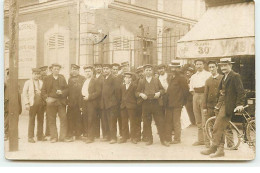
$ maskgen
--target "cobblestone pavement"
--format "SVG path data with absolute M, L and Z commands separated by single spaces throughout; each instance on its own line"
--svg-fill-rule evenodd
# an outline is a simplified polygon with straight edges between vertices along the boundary
M 160 143 L 155 126 L 153 125 L 154 144 L 150 146 L 146 146 L 144 142 L 140 142 L 137 144 L 133 144 L 129 142 L 122 144 L 110 144 L 106 142 L 101 142 L 99 138 L 93 143 L 87 144 L 82 141 L 76 141 L 68 143 L 63 142 L 51 143 L 49 141 L 32 143 L 27 143 L 27 138 L 28 116 L 21 114 L 19 122 L 19 151 L 15 152 L 8 152 L 8 141 L 5 142 L 5 156 L 7 159 L 24 160 L 214 160 L 207 156 L 201 155 L 200 151 L 204 149 L 204 146 L 192 146 L 192 143 L 196 140 L 197 130 L 195 126 L 186 128 L 182 130 L 182 142 L 179 144 L 174 144 L 169 147 L 162 146 Z M 218 158 L 217 160 L 254 160 L 255 154 L 252 149 L 249 148 L 247 144 L 241 143 L 238 150 L 231 151 L 227 150 L 225 152 L 225 157 Z

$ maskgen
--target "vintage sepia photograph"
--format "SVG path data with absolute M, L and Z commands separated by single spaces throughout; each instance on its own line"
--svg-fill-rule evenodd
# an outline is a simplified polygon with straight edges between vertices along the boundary
M 193 161 L 197 160 L 210 161 L 245 161 L 254 160 L 256 156 L 256 133 L 255 110 L 256 97 L 255 76 L 255 2 L 251 0 L 0 0 L 4 7 L 3 28 L 4 48 L 3 52 L 4 70 L 4 110 L 2 114 L 4 121 L 1 126 L 4 130 L 4 151 L 5 159 L 10 160 L 48 161 L 52 160 L 93 161 Z

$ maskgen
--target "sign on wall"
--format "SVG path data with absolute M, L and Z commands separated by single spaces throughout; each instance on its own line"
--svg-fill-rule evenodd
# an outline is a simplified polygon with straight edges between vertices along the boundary
M 231 56 L 248 55 L 255 55 L 255 44 L 254 37 L 247 37 L 245 38 L 234 38 L 219 40 L 213 40 L 197 41 L 193 41 L 181 42 L 177 43 L 177 57 L 180 58 L 198 58 L 219 57 Z
M 35 68 L 36 66 L 36 58 L 37 32 L 37 26 L 34 21 L 29 21 L 25 22 L 19 23 L 19 55 L 18 62 L 19 60 L 18 73 L 18 78 L 21 79 L 27 79 L 31 77 L 31 68 Z

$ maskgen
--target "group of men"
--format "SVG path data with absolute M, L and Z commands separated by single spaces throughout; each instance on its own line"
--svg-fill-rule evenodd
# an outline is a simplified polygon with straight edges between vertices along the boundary
M 70 77 L 67 82 L 64 76 L 59 73 L 62 65 L 56 64 L 52 64 L 49 68 L 52 74 L 46 75 L 48 67 L 36 68 L 32 69 L 32 79 L 26 81 L 23 90 L 23 94 L 25 106 L 29 113 L 28 142 L 35 143 L 34 135 L 35 118 L 37 114 L 37 140 L 42 141 L 46 140 L 46 136 L 50 135 L 50 140 L 52 143 L 60 141 L 68 142 L 84 138 L 86 143 L 91 143 L 95 141 L 95 138 L 100 138 L 100 128 L 102 131 L 102 141 L 107 141 L 111 144 L 117 143 L 125 143 L 128 139 L 135 144 L 143 140 L 148 145 L 153 145 L 153 136 L 151 124 L 154 119 L 161 144 L 165 146 L 181 143 L 181 112 L 183 107 L 186 107 L 191 123 L 197 125 L 198 131 L 198 139 L 192 146 L 205 145 L 208 149 L 200 153 L 215 157 L 224 156 L 223 143 L 223 134 L 228 122 L 232 116 L 235 108 L 239 111 L 242 111 L 245 97 L 240 75 L 232 71 L 232 64 L 231 59 L 224 58 L 218 63 L 215 61 L 208 61 L 209 72 L 205 70 L 205 64 L 204 60 L 200 59 L 195 60 L 195 67 L 197 72 L 194 74 L 189 73 L 194 70 L 190 67 L 186 69 L 186 74 L 183 74 L 180 61 L 173 60 L 169 65 L 162 64 L 157 67 L 158 73 L 158 77 L 154 76 L 155 70 L 154 65 L 148 64 L 137 68 L 135 73 L 130 71 L 130 67 L 128 62 L 120 64 L 115 63 L 111 64 L 97 64 L 84 66 L 84 76 L 80 75 L 79 71 L 80 67 L 76 64 L 72 64 Z M 206 120 L 214 115 L 218 116 L 217 117 L 213 133 L 213 142 L 211 145 L 204 132 L 204 127 Z M 57 113 L 60 120 L 60 134 L 57 133 L 56 120 Z M 46 111 L 46 131 L 44 136 L 43 130 L 44 114 Z M 219 66 L 224 75 L 220 75 L 217 71 Z M 117 140 L 117 135 L 119 131 L 120 140 Z

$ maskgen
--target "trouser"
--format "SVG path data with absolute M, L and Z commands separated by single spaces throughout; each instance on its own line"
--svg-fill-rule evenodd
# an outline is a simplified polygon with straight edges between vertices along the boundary
M 157 130 L 159 134 L 160 140 L 162 143 L 164 140 L 164 133 L 163 129 L 164 123 L 164 116 L 161 108 L 159 105 L 158 100 L 145 100 L 147 101 L 143 101 L 142 109 L 143 115 L 143 127 L 144 133 L 149 141 L 153 141 L 152 128 L 151 129 L 152 118 L 153 116 L 156 126 L 157 126 Z
M 79 105 L 74 105 L 76 106 L 68 106 L 67 111 L 67 116 L 68 126 L 67 133 L 67 137 L 80 136 L 81 136 L 82 132 L 82 118 L 83 120 L 79 107 Z
M 136 113 L 136 109 L 129 109 L 125 108 L 121 110 L 122 127 L 122 136 L 124 140 L 128 139 L 129 135 L 129 127 L 128 120 L 130 120 L 130 131 L 131 139 L 133 140 L 137 140 L 138 138 L 137 124 L 138 122 L 138 115 Z
M 100 126 L 101 122 L 102 110 L 98 108 L 97 110 L 97 114 L 94 124 L 95 124 L 94 128 L 95 128 L 94 132 L 94 136 L 97 138 L 101 137 L 100 136 Z
M 33 138 L 34 136 L 35 122 L 35 118 L 37 114 L 37 137 L 38 139 L 42 139 L 43 135 L 43 129 L 44 113 L 44 106 L 41 104 L 37 105 L 30 106 L 29 114 L 29 118 L 28 133 L 28 138 Z
M 59 140 L 64 140 L 66 136 L 67 132 L 67 123 L 66 110 L 66 106 L 61 104 L 56 105 L 55 103 L 52 105 L 47 105 L 47 109 L 46 112 L 48 116 L 51 139 L 58 139 L 58 136 L 56 122 L 56 118 L 57 112 L 60 119 L 60 131 Z
M 112 139 L 116 140 L 117 138 L 116 131 L 117 133 L 117 115 L 119 115 L 115 112 L 117 111 L 116 109 L 117 107 L 116 106 L 103 110 L 102 119 L 102 125 L 103 123 L 102 127 L 104 128 L 104 132 L 105 132 L 103 136 L 103 138 L 106 138 L 112 140 Z
M 117 121 L 119 129 L 119 136 L 122 136 L 122 119 L 120 114 L 121 114 L 119 105 L 116 109 L 117 119 Z
M 207 114 L 205 114 L 203 115 L 205 120 L 206 123 L 208 119 L 214 116 L 215 116 L 214 108 L 207 108 Z M 206 145 L 210 145 L 210 141 L 206 134 L 205 129 L 206 131 L 205 127 L 205 123 L 203 126 L 204 133 L 205 135 L 203 136 L 205 136 L 204 140 Z
M 227 134 L 228 139 L 227 141 L 229 145 L 233 145 L 233 134 L 230 128 L 229 129 L 230 125 L 229 122 L 231 119 L 231 117 L 227 117 L 226 114 L 225 109 L 225 105 L 223 104 L 217 113 L 216 119 L 213 127 L 212 138 L 213 138 L 212 145 L 214 147 L 223 147 L 225 143 L 225 130 L 227 130 L 226 136 Z
M 9 131 L 9 115 L 8 111 L 5 110 L 4 113 L 4 131 L 5 137 L 8 137 Z
M 192 124 L 196 124 L 195 117 L 193 110 L 193 98 L 191 97 L 193 97 L 190 93 L 187 99 L 187 101 L 185 107 L 187 111 L 188 117 L 189 115 L 189 119 L 191 123 Z
M 203 115 L 203 105 L 202 107 L 203 101 L 203 95 L 205 94 L 201 93 L 194 93 L 193 98 L 193 109 L 195 117 L 196 122 L 198 129 L 198 142 L 204 142 L 204 134 L 205 136 L 204 132 L 203 127 L 205 124 L 205 119 Z
M 46 111 L 45 116 L 45 120 L 46 124 L 45 125 L 45 136 L 50 136 L 50 131 L 49 122 L 49 118 L 48 117 L 50 116 L 47 115 L 47 111 Z M 44 109 L 46 110 L 46 108 Z
M 136 112 L 137 117 L 135 118 L 137 118 L 136 123 L 136 137 L 137 141 L 140 141 L 141 139 L 141 129 L 142 115 L 142 106 L 140 105 L 137 106 L 137 112 L 136 110 L 137 114 Z
M 95 124 L 97 121 L 97 111 L 96 107 L 95 107 L 91 104 L 89 104 L 85 101 L 83 101 L 83 126 L 84 136 L 87 136 L 89 140 L 94 140 L 95 136 L 96 124 Z
M 173 126 L 174 134 L 174 141 L 181 141 L 181 122 L 180 118 L 181 116 L 181 112 L 182 108 L 166 108 L 165 123 L 165 140 L 169 142 L 173 141 L 172 140 L 172 128 Z

